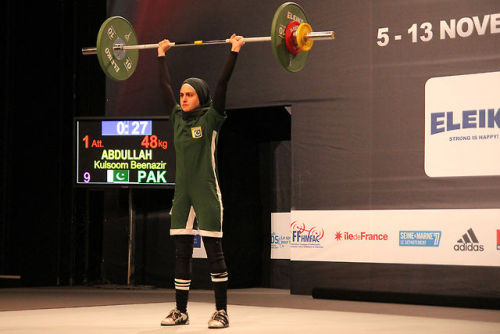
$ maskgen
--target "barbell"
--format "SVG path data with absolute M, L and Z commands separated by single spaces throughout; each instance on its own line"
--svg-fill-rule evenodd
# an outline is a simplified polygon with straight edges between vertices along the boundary
M 282 68 L 290 72 L 299 72 L 305 65 L 309 51 L 312 47 L 315 40 L 331 40 L 335 38 L 334 31 L 326 31 L 314 32 L 301 6 L 293 2 L 285 2 L 275 12 L 271 26 L 271 36 L 263 37 L 244 37 L 245 43 L 260 42 L 271 42 L 274 57 Z M 111 79 L 119 81 L 126 80 L 132 75 L 136 68 L 139 56 L 138 50 L 158 48 L 159 44 L 138 44 L 137 37 L 131 23 L 121 16 L 115 16 L 107 19 L 101 26 L 97 36 L 97 47 L 82 48 L 82 55 L 89 55 L 96 54 L 100 65 L 105 74 Z M 228 38 L 224 40 L 216 40 L 185 42 L 170 42 L 171 47 L 180 47 L 214 45 L 230 43 Z

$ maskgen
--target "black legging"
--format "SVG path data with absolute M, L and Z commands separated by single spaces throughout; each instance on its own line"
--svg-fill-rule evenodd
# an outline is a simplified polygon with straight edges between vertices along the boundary
M 194 236 L 190 235 L 175 235 L 174 239 L 176 250 L 176 257 L 175 278 L 187 280 L 191 280 L 192 270 L 192 256 L 194 240 Z M 222 248 L 221 238 L 209 237 L 202 236 L 203 241 L 207 255 L 209 268 L 210 273 L 222 273 L 227 271 L 226 265 Z

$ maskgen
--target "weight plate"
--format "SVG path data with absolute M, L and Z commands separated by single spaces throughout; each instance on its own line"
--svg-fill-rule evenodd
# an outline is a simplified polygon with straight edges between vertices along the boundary
M 289 52 L 295 55 L 300 53 L 302 50 L 297 43 L 298 40 L 296 39 L 295 34 L 300 25 L 301 24 L 297 21 L 293 21 L 289 22 L 286 28 L 285 35 L 285 40 L 287 48 Z
M 273 18 L 271 29 L 271 44 L 275 58 L 283 69 L 290 72 L 299 72 L 305 65 L 309 53 L 307 50 L 295 55 L 289 52 L 286 45 L 285 34 L 287 25 L 291 21 L 297 21 L 300 23 L 308 23 L 306 16 L 302 8 L 297 4 L 293 2 L 285 2 L 276 11 Z
M 312 48 L 313 44 L 313 40 L 311 39 L 307 39 L 306 36 L 307 34 L 312 32 L 313 31 L 311 26 L 307 23 L 302 23 L 304 24 L 300 24 L 296 32 L 296 41 L 298 45 L 299 48 L 304 51 L 308 51 Z
M 129 78 L 135 70 L 138 62 L 139 54 L 139 50 L 114 50 L 114 46 L 119 45 L 137 45 L 137 38 L 132 25 L 123 17 L 115 16 L 107 19 L 101 26 L 97 38 L 97 56 L 101 67 L 106 75 L 113 80 L 121 81 Z

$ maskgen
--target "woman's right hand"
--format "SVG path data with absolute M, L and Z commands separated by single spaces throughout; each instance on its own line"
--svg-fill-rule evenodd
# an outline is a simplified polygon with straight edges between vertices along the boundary
M 230 43 L 232 44 L 231 51 L 239 52 L 241 48 L 245 43 L 244 37 L 234 34 L 233 33 L 229 40 Z
M 166 51 L 171 47 L 169 40 L 165 39 L 159 42 L 158 53 L 158 57 L 162 57 L 165 56 Z

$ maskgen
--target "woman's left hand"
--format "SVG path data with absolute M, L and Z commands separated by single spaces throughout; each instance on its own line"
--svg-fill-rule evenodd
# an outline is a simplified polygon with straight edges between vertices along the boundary
M 232 34 L 232 35 L 229 40 L 232 45 L 231 51 L 238 52 L 239 52 L 241 48 L 245 43 L 243 36 L 235 35 L 237 34 Z

